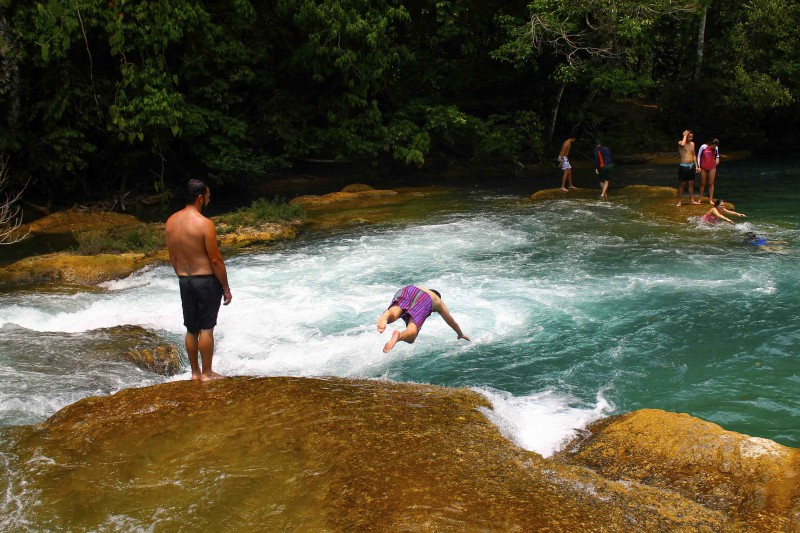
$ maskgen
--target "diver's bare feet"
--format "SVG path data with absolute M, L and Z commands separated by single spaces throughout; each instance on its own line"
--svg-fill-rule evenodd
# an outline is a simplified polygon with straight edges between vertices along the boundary
M 392 336 L 390 340 L 386 343 L 383 349 L 383 353 L 387 353 L 392 350 L 397 342 L 398 342 L 400 334 L 399 331 L 395 330 L 392 334 Z
M 191 381 L 192 380 L 202 380 L 200 371 L 192 371 Z
M 207 373 L 203 373 L 201 376 L 201 380 L 204 381 L 210 381 L 222 379 L 224 379 L 227 377 L 212 371 L 211 371 Z
M 571 185 L 567 188 L 572 189 L 576 189 L 578 188 L 572 185 Z
M 701 203 L 702 202 L 692 200 L 691 203 L 693 205 L 700 205 Z
M 561 191 L 566 192 L 568 192 L 568 189 L 563 187 L 562 186 Z
M 679 202 L 676 207 L 682 207 L 682 203 L 680 202 Z
M 379 319 L 377 323 L 377 331 L 382 334 L 385 330 L 387 325 L 387 317 L 383 314 Z

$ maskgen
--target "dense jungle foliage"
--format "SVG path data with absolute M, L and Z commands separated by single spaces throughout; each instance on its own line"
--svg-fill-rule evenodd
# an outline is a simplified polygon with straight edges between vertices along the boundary
M 576 128 L 585 139 L 599 135 L 620 154 L 672 149 L 683 128 L 694 128 L 700 140 L 719 136 L 725 149 L 793 149 L 800 144 L 796 124 L 800 118 L 800 5 L 794 0 L 279 0 L 264 2 L 235 0 L 0 0 L 0 151 L 10 158 L 11 175 L 19 184 L 30 178 L 27 194 L 58 204 L 63 198 L 104 197 L 128 190 L 149 193 L 171 189 L 188 177 L 205 176 L 213 183 L 242 187 L 310 164 L 389 173 L 454 164 L 528 165 L 553 158 L 565 133 Z

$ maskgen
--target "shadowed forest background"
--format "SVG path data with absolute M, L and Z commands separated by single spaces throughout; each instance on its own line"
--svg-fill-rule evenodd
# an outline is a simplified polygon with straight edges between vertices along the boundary
M 273 2 L 164 0 L 0 0 L 0 150 L 8 159 L 12 187 L 27 184 L 25 199 L 52 207 L 124 193 L 149 194 L 174 190 L 190 177 L 205 177 L 214 185 L 237 190 L 302 169 L 379 176 L 479 165 L 512 169 L 552 161 L 565 134 L 575 129 L 585 149 L 597 135 L 619 155 L 673 150 L 684 128 L 696 130 L 698 142 L 720 137 L 723 151 L 746 149 L 758 153 L 782 153 L 800 147 L 800 4 L 792 0 L 577 0 L 479 0 L 277 0 Z

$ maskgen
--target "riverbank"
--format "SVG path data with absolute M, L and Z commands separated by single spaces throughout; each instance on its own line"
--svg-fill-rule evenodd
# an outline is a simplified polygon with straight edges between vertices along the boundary
M 163 223 L 144 223 L 130 215 L 110 212 L 77 210 L 54 213 L 20 228 L 20 234 L 29 234 L 31 240 L 39 241 L 38 250 L 63 247 L 67 249 L 48 253 L 37 253 L 37 246 L 27 246 L 27 256 L 0 267 L 0 286 L 43 285 L 52 284 L 75 287 L 94 287 L 105 282 L 126 277 L 147 266 L 168 263 L 169 257 L 163 239 Z M 401 188 L 397 190 L 376 190 L 366 185 L 347 185 L 341 192 L 300 196 L 292 200 L 291 205 L 303 208 L 308 214 L 308 218 L 231 226 L 227 221 L 232 215 L 227 214 L 212 218 L 217 225 L 219 247 L 225 256 L 293 239 L 305 231 L 327 230 L 358 225 L 376 223 L 403 216 L 402 211 L 416 200 L 428 196 L 442 194 L 446 189 L 437 188 Z M 131 235 L 117 235 L 113 238 L 136 240 L 132 245 L 145 251 L 114 253 L 92 253 L 92 249 L 102 249 L 96 242 L 107 241 L 112 233 L 126 232 Z M 88 248 L 88 252 L 76 253 L 73 249 L 81 247 Z
M 163 224 L 142 222 L 131 215 L 98 211 L 67 211 L 51 214 L 20 229 L 41 243 L 40 248 L 65 247 L 65 250 L 39 254 L 33 246 L 28 256 L 0 267 L 0 288 L 27 285 L 58 285 L 76 288 L 97 286 L 102 283 L 126 277 L 147 266 L 167 263 L 169 259 L 163 240 Z M 357 226 L 410 220 L 428 215 L 431 206 L 418 200 L 444 198 L 454 190 L 449 187 L 398 187 L 394 189 L 375 189 L 365 184 L 350 184 L 340 191 L 317 195 L 301 195 L 291 200 L 290 205 L 301 207 L 306 215 L 301 219 L 260 223 L 229 228 L 224 221 L 227 215 L 212 218 L 218 226 L 218 241 L 224 256 L 293 239 L 307 231 L 329 231 Z M 677 194 L 674 188 L 633 185 L 612 191 L 617 198 L 640 199 L 643 212 L 677 223 L 689 216 L 703 215 L 708 205 L 685 205 L 683 209 L 676 210 L 670 198 Z M 580 188 L 566 194 L 558 189 L 542 189 L 532 194 L 528 200 L 583 199 L 596 197 L 596 190 Z M 101 242 L 116 231 L 116 239 L 133 239 L 135 246 L 146 251 L 107 253 L 90 251 L 94 248 L 103 250 L 96 242 Z M 78 253 L 72 250 L 80 245 L 90 252 Z M 120 237 L 119 231 L 128 232 Z
M 41 425 L 5 430 L 3 440 L 7 471 L 2 527 L 12 529 L 28 524 L 38 528 L 91 530 L 148 528 L 201 530 L 206 528 L 339 531 L 353 530 L 386 531 L 429 530 L 442 531 L 582 531 L 606 529 L 616 531 L 797 531 L 800 527 L 799 487 L 800 451 L 730 432 L 692 417 L 651 410 L 609 418 L 593 426 L 564 453 L 549 459 L 515 446 L 483 414 L 492 407 L 483 396 L 471 390 L 367 380 L 274 378 L 233 378 L 214 383 L 180 382 L 123 391 L 112 396 L 86 399 L 65 408 Z

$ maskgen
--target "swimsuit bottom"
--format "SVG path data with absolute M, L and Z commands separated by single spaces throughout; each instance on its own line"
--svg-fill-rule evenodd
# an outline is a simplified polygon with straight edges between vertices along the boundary
M 196 334 L 201 330 L 209 330 L 215 327 L 223 293 L 222 285 L 214 274 L 206 274 L 208 275 L 180 276 L 179 283 L 184 319 L 184 325 L 189 333 Z
M 420 329 L 432 311 L 432 299 L 428 293 L 413 285 L 409 285 L 399 290 L 395 295 L 389 307 L 397 305 L 405 312 L 400 316 L 405 322 L 407 326 L 410 320 Z
M 679 181 L 691 181 L 695 179 L 695 167 L 694 163 L 687 164 L 681 163 L 679 166 L 678 175 Z

